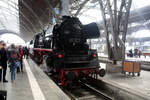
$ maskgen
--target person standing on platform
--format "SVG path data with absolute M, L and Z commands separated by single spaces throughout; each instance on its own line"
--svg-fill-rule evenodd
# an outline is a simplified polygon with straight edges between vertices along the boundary
M 131 48 L 129 51 L 129 56 L 132 57 L 133 57 L 133 53 Z
M 1 65 L 3 69 L 3 82 L 8 82 L 6 79 L 7 65 L 8 56 L 7 53 L 6 49 L 6 45 L 4 41 L 0 41 L 0 43 L 1 47 L 2 47 L 0 51 L 1 57 Z M 0 76 L 1 76 L 1 75 L 0 74 Z
M 23 72 L 23 59 L 22 61 L 23 57 L 23 50 L 21 46 L 21 44 L 18 49 L 19 56 L 19 60 L 21 65 L 21 72 Z M 17 72 L 19 72 L 19 68 L 18 66 Z
M 19 55 L 17 50 L 14 44 L 12 44 L 9 49 L 8 52 L 9 53 L 8 58 L 9 56 L 8 62 L 10 65 L 11 78 L 12 84 L 16 78 L 16 74 L 17 66 L 16 62 L 18 61 Z
M 3 69 L 2 62 L 2 55 L 0 51 L 0 81 L 1 81 L 2 75 L 2 67 Z M 4 41 L 0 41 L 0 50 L 3 48 L 2 42 Z
M 137 59 L 138 55 L 138 49 L 136 49 L 138 48 L 134 49 L 134 55 Z
M 138 50 L 138 54 L 139 58 L 140 58 L 142 54 L 141 50 Z
M 26 51 L 26 59 L 28 59 L 29 53 L 29 51 L 27 47 L 25 47 Z
M 24 47 L 22 48 L 23 52 L 23 58 L 26 58 L 26 48 Z

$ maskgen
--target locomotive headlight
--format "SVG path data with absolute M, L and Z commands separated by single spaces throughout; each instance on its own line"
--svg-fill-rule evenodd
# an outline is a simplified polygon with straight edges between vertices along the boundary
M 62 61 L 60 60 L 64 60 L 63 59 L 65 56 L 66 55 L 62 52 L 57 52 L 55 56 L 57 60 Z
M 64 56 L 62 54 L 58 54 L 57 56 L 58 58 L 62 58 Z
M 89 57 L 92 59 L 97 59 L 98 57 L 96 50 L 91 50 L 93 51 L 88 52 Z
M 97 56 L 97 54 L 93 54 L 93 57 L 96 58 Z

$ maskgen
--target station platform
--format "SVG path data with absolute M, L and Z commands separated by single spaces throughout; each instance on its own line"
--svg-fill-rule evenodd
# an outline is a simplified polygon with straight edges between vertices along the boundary
M 106 73 L 106 75 L 102 78 L 99 79 L 106 81 L 104 82 L 106 82 L 116 86 L 120 88 L 120 89 L 124 89 L 128 91 L 131 91 L 136 94 L 147 97 L 148 98 L 150 98 L 150 78 L 149 74 L 150 76 L 150 71 L 141 70 L 139 78 L 137 75 L 133 77 L 134 76 L 130 75 L 126 74 L 126 75 L 121 73 L 121 69 L 123 69 L 119 66 L 121 65 L 117 65 L 102 63 L 100 63 L 100 66 L 105 69 L 106 69 Z M 107 67 L 112 71 L 107 71 L 109 69 L 105 68 Z M 119 67 L 116 69 L 114 68 L 113 70 L 113 67 Z M 112 66 L 112 70 L 111 68 Z M 113 71 L 114 70 L 116 71 Z
M 38 67 L 37 66 L 31 59 L 27 59 L 29 60 L 23 60 L 24 64 L 24 72 L 22 73 L 18 73 L 16 77 L 16 80 L 13 84 L 10 79 L 10 75 L 9 68 L 7 74 L 7 78 L 9 82 L 8 83 L 4 83 L 4 88 L 8 91 L 7 95 L 7 100 L 70 100 L 70 99 L 54 82 Z
M 141 58 L 137 57 L 126 57 L 126 61 L 127 60 L 140 61 L 146 62 L 150 62 L 150 57 L 146 57 L 146 58 L 143 56 L 139 57 Z
M 125 59 L 128 60 L 137 61 L 146 62 L 150 62 L 150 57 L 148 56 L 144 57 L 146 56 L 141 56 L 140 58 L 138 57 L 130 57 L 126 56 Z M 107 55 L 103 53 L 98 53 L 98 55 L 100 59 L 105 58 L 107 61 L 108 59 L 108 55 Z
M 140 77 L 133 77 L 129 75 L 125 75 L 121 73 L 107 73 L 106 76 L 103 77 L 103 81 L 104 80 L 110 83 L 111 84 L 117 85 L 116 86 L 121 88 L 122 89 L 126 89 L 127 91 L 131 91 L 135 93 L 135 94 L 142 95 L 142 96 L 150 98 L 150 76 L 149 78 L 150 72 L 148 71 L 143 71 L 142 69 Z
M 7 78 L 9 82 L 4 84 L 4 88 L 8 91 L 8 95 L 7 100 L 48 100 L 70 100 L 70 99 L 54 82 L 41 70 L 40 66 L 38 66 L 30 59 L 26 60 L 23 60 L 24 64 L 24 72 L 22 73 L 18 73 L 16 77 L 16 81 L 13 83 L 12 82 L 11 84 L 9 68 L 7 74 Z M 135 92 L 137 94 L 149 97 L 150 99 L 150 84 L 149 86 L 150 80 L 150 76 L 149 78 L 150 72 L 148 71 L 141 71 L 141 76 L 139 77 L 134 77 L 127 75 L 126 75 L 119 73 L 108 73 L 102 78 L 100 79 L 104 80 L 121 88 L 126 89 L 126 90 Z M 99 64 L 103 67 L 101 68 L 105 68 L 105 64 Z

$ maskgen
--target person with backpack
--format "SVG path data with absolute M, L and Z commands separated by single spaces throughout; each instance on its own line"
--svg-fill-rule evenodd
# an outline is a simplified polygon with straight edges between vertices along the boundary
M 16 71 L 19 66 L 18 65 L 19 55 L 17 50 L 14 44 L 12 44 L 9 49 L 8 51 L 9 55 L 8 63 L 10 64 L 11 80 L 12 84 L 16 78 Z

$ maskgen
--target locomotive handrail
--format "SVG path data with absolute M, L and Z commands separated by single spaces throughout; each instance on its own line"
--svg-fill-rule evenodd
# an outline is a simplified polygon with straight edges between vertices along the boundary
M 40 48 L 34 48 L 34 50 L 38 50 L 43 51 L 53 52 L 53 50 L 52 49 Z

